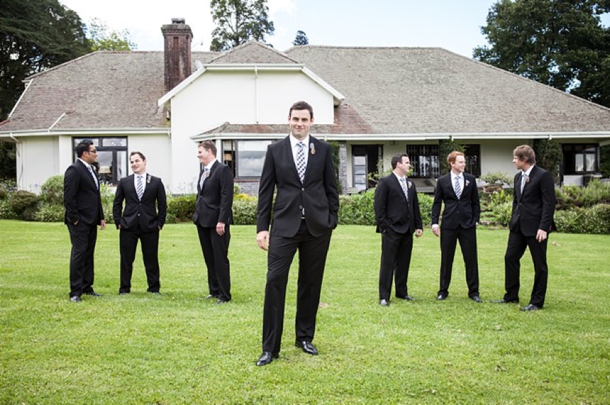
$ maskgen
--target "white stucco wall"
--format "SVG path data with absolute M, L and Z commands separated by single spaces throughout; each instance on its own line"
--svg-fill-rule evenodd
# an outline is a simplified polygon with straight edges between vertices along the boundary
M 23 137 L 17 147 L 17 188 L 39 193 L 41 185 L 51 176 L 61 173 L 59 156 L 60 152 L 60 147 L 57 136 L 41 136 L 37 137 Z
M 188 193 L 196 191 L 196 183 L 199 171 L 199 162 L 197 158 L 197 143 L 190 138 L 219 126 L 226 122 L 233 124 L 287 124 L 289 107 L 296 101 L 303 100 L 311 104 L 314 110 L 314 121 L 319 124 L 331 124 L 334 120 L 334 111 L 333 96 L 302 72 L 260 72 L 249 71 L 227 72 L 208 71 L 172 98 L 171 105 L 172 136 L 171 143 L 171 188 L 174 193 Z

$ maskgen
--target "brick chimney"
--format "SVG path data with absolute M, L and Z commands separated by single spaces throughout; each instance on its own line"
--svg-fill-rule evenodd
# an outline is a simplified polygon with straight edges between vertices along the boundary
M 167 93 L 192 73 L 191 55 L 191 43 L 193 35 L 190 26 L 185 24 L 185 18 L 172 18 L 172 23 L 161 27 L 164 38 L 164 54 L 165 76 L 165 87 Z

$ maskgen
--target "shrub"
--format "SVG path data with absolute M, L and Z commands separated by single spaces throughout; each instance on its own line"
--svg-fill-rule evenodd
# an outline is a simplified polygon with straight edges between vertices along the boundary
M 555 223 L 558 231 L 566 233 L 601 234 L 610 234 L 610 205 L 604 204 L 599 204 L 589 208 L 577 208 L 570 210 L 556 211 L 554 218 Z
M 63 205 L 59 205 L 49 204 L 43 201 L 39 207 L 33 218 L 35 221 L 44 222 L 64 222 L 65 216 L 65 210 Z
M 556 191 L 556 195 L 558 200 L 558 209 L 570 209 L 574 207 L 591 207 L 598 204 L 610 204 L 610 183 L 604 182 L 594 179 L 586 187 L 574 186 L 564 186 Z
M 196 194 L 190 194 L 168 198 L 168 203 L 167 218 L 166 222 L 170 223 L 181 222 L 191 222 L 196 208 Z
M 0 219 L 19 219 L 18 215 L 11 210 L 8 199 L 0 199 Z
M 11 179 L 0 179 L 0 200 L 4 200 L 8 198 L 8 197 L 12 192 L 16 191 L 16 184 L 15 180 Z
M 340 206 L 338 214 L 338 223 L 341 224 L 368 225 L 375 225 L 376 223 L 375 215 L 373 206 L 375 189 L 372 189 L 360 194 L 346 195 L 340 195 Z
M 554 221 L 556 226 L 557 231 L 563 233 L 577 233 L 576 231 L 579 227 L 580 213 L 575 209 L 567 210 L 555 211 L 554 217 Z
M 9 200 L 9 207 L 19 218 L 27 220 L 31 220 L 32 216 L 35 211 L 38 204 L 39 200 L 38 196 L 34 193 L 28 191 L 22 190 L 18 190 L 10 195 Z
M 480 176 L 480 180 L 484 181 L 490 184 L 503 184 L 512 185 L 513 181 L 513 177 L 508 174 L 504 172 L 490 172 Z
M 258 204 L 257 199 L 258 198 L 253 197 L 246 199 L 238 199 L 234 200 L 233 209 L 233 221 L 235 225 L 255 225 L 257 221 L 257 208 Z
M 431 211 L 434 198 L 432 196 L 422 193 L 418 193 L 418 197 L 420 212 L 421 217 L 424 228 L 430 225 L 431 221 Z
M 505 203 L 496 204 L 491 207 L 491 215 L 496 223 L 503 226 L 508 226 L 511 217 L 512 211 L 512 202 L 503 202 Z
M 106 183 L 100 183 L 100 190 L 102 205 L 105 221 L 108 223 L 114 223 L 113 216 L 113 205 L 115 194 L 115 190 L 111 186 Z
M 51 205 L 63 206 L 63 195 L 64 179 L 63 175 L 56 175 L 56 176 L 49 177 L 41 187 L 41 194 L 40 196 L 41 200 Z

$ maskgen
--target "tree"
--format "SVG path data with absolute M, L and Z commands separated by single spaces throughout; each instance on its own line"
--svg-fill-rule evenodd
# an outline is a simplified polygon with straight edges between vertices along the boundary
M 551 173 L 556 183 L 559 181 L 559 167 L 563 159 L 563 153 L 561 145 L 558 141 L 549 139 L 535 139 L 533 145 L 536 156 L 536 164 L 545 169 Z
M 137 49 L 137 45 L 130 40 L 130 35 L 129 31 L 125 29 L 121 31 L 110 31 L 104 22 L 94 17 L 90 22 L 87 29 L 89 38 L 91 43 L 91 51 L 98 51 L 102 50 L 111 51 L 128 51 Z
M 610 1 L 579 0 L 500 0 L 491 6 L 487 19 L 487 25 L 481 28 L 490 45 L 475 48 L 473 54 L 474 58 L 492 65 L 582 97 L 606 106 L 610 106 L 610 31 L 600 23 L 600 14 L 610 11 Z
M 5 119 L 24 89 L 23 80 L 28 76 L 46 69 L 68 61 L 89 52 L 90 48 L 89 42 L 85 35 L 83 25 L 78 15 L 73 11 L 64 7 L 56 0 L 3 0 L 0 15 L 0 31 L 2 35 L 0 39 L 0 120 Z
M 212 18 L 216 26 L 212 33 L 211 51 L 225 51 L 251 40 L 255 40 L 265 43 L 265 35 L 273 35 L 274 31 L 274 24 L 268 18 L 268 8 L 266 0 L 211 0 L 210 4 L 211 8 Z
M 304 45 L 308 45 L 309 43 L 306 33 L 300 30 L 298 30 L 295 38 L 293 42 L 293 45 L 298 46 Z

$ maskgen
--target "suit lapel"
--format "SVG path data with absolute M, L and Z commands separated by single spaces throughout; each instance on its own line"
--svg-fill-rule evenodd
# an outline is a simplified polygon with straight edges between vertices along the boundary
M 93 187 L 97 189 L 98 188 L 97 185 L 88 168 L 82 161 L 78 160 L 76 161 L 79 163 L 82 168 L 81 170 L 85 173 L 86 176 L 89 180 Z M 96 174 L 92 167 L 93 173 L 95 176 Z

